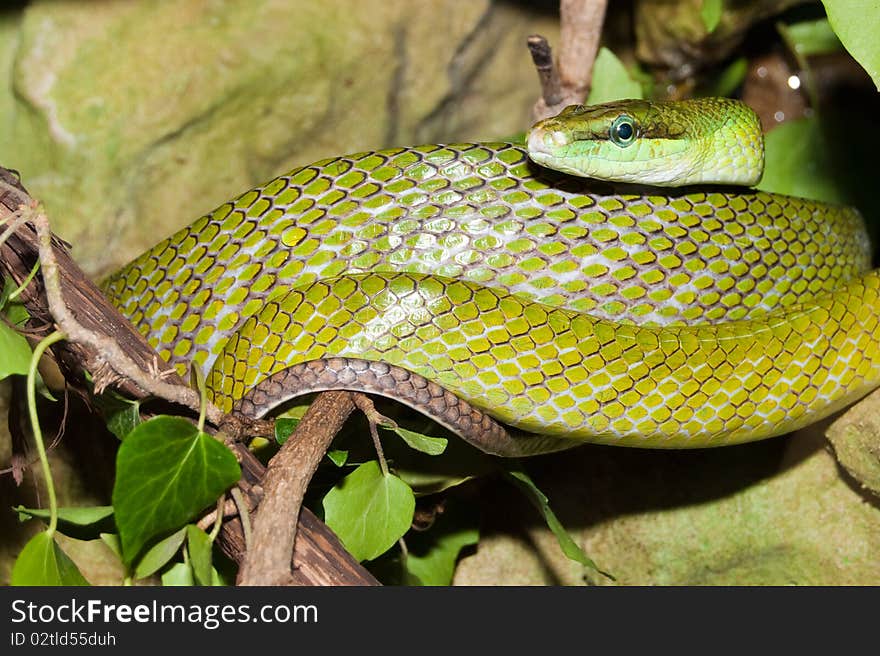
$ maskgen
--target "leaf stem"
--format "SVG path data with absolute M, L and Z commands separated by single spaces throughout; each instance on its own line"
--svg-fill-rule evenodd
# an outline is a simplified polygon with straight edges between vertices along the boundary
M 231 489 L 230 493 L 238 509 L 239 517 L 241 523 L 246 551 L 252 542 L 252 536 L 250 518 L 250 509 L 239 487 L 235 486 Z
M 40 262 L 38 260 L 34 265 L 29 273 L 18 287 L 11 292 L 10 293 L 7 298 L 7 302 L 15 300 L 24 290 L 39 270 L 40 266 Z
M 389 470 L 377 428 L 379 424 L 385 425 L 392 429 L 397 428 L 396 424 L 391 420 L 378 413 L 375 408 L 371 399 L 363 394 L 358 393 L 353 396 L 355 404 L 365 416 L 368 422 L 371 436 L 377 455 L 378 462 L 383 475 L 386 477 L 389 475 Z
M 39 342 L 34 350 L 29 367 L 27 379 L 27 398 L 30 421 L 48 493 L 50 517 L 47 533 L 49 537 L 53 537 L 57 527 L 58 519 L 57 500 L 52 476 L 37 414 L 35 391 L 35 381 L 38 362 L 47 348 L 58 341 L 65 339 L 65 335 L 59 331 L 55 331 Z
M 197 426 L 199 433 L 203 433 L 206 418 L 207 402 L 207 391 L 204 377 L 198 366 L 194 363 L 190 369 L 194 377 L 199 394 L 200 403 L 199 404 L 199 416 Z
M 216 507 L 216 513 L 214 525 L 209 535 L 211 542 L 214 542 L 220 531 L 222 526 L 224 515 L 225 495 L 221 495 L 218 499 Z
M 401 536 L 398 540 L 398 545 L 401 551 L 400 566 L 401 564 L 401 580 L 405 582 L 407 579 L 408 568 L 407 567 L 407 561 L 409 556 L 409 552 L 404 538 Z

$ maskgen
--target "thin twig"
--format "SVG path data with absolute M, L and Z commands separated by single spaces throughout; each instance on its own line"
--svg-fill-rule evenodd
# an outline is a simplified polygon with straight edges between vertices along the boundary
M 252 531 L 250 519 L 250 514 L 251 510 L 240 488 L 236 486 L 232 488 L 231 495 L 240 519 L 246 552 L 252 542 Z
M 238 585 L 255 586 L 292 584 L 291 557 L 295 546 L 297 524 L 306 488 L 331 442 L 355 407 L 351 392 L 324 392 L 315 399 L 293 433 L 270 462 L 261 486 L 264 492 L 253 522 L 253 537 L 239 573 Z
M 395 422 L 378 412 L 372 400 L 364 394 L 359 393 L 355 393 L 353 397 L 356 406 L 366 417 L 374 446 L 382 473 L 385 477 L 389 475 L 389 470 L 377 428 L 380 425 L 396 428 Z
M 14 212 L 9 218 L 11 222 L 0 236 L 0 244 L 4 243 L 27 219 L 26 214 L 24 210 L 25 206 L 21 206 L 18 211 Z
M 208 527 L 212 527 L 217 520 L 219 508 L 221 518 L 233 517 L 238 514 L 237 507 L 233 499 L 225 499 L 221 506 L 218 502 L 218 507 L 202 516 L 195 525 L 202 530 L 207 531 Z
M 530 51 L 532 59 L 539 76 L 544 103 L 549 106 L 555 106 L 561 102 L 562 96 L 561 84 L 556 66 L 553 61 L 552 50 L 546 38 L 540 35 L 530 35 L 527 40 L 527 45 Z
M 558 114 L 565 106 L 583 103 L 590 89 L 593 67 L 599 47 L 607 4 L 607 0 L 560 0 L 561 29 L 557 65 L 553 66 L 549 45 L 543 37 L 535 35 L 529 37 L 528 44 L 541 81 L 542 95 L 532 108 L 532 119 L 536 121 Z
M 607 0 L 560 0 L 560 32 L 559 67 L 560 77 L 563 88 L 571 89 L 571 93 L 582 103 L 591 85 L 593 66 L 599 47 L 607 4 Z
M 217 502 L 215 512 L 215 520 L 209 536 L 212 542 L 216 539 L 222 527 L 224 516 L 223 510 L 224 510 L 225 501 L 224 497 L 220 497 Z
M 13 452 L 11 459 L 12 466 L 6 468 L 0 469 L 0 477 L 11 473 L 16 486 L 20 486 L 23 479 L 23 473 L 35 464 L 39 462 L 39 458 L 28 460 L 27 450 L 25 449 L 20 452 Z M 62 416 L 60 420 L 58 429 L 51 441 L 46 447 L 47 452 L 53 451 L 58 445 L 64 436 L 69 409 L 69 393 L 66 384 L 64 390 Z M 13 390 L 13 399 L 16 399 L 16 394 Z M 9 424 L 12 433 L 13 422 Z M 9 413 L 13 412 L 10 405 Z

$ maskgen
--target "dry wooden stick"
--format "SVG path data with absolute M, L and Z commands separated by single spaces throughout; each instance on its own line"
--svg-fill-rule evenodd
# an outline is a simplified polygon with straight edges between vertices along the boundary
M 379 585 L 378 581 L 349 554 L 334 533 L 306 508 L 299 510 L 299 523 L 296 529 L 292 558 L 289 551 L 285 552 L 288 565 L 284 568 L 288 575 L 287 584 L 313 586 L 317 585 L 326 586 Z M 240 484 L 251 506 L 256 508 L 265 496 L 262 485 L 268 471 L 241 443 L 231 446 L 241 463 L 243 475 Z M 238 517 L 224 522 L 221 531 L 219 545 L 226 555 L 236 562 L 243 563 L 247 550 L 243 530 Z M 257 540 L 252 537 L 250 543 L 251 549 Z M 290 521 L 292 516 L 288 516 L 282 521 Z
M 542 84 L 542 95 L 533 106 L 532 117 L 534 122 L 556 114 L 569 105 L 583 103 L 590 88 L 593 66 L 598 50 L 608 0 L 560 0 L 561 31 L 557 65 L 553 66 L 549 43 L 540 35 L 529 36 L 528 45 Z
M 540 35 L 532 35 L 528 37 L 527 44 L 531 54 L 533 62 L 538 73 L 542 92 L 541 99 L 545 106 L 552 107 L 562 102 L 563 96 L 558 71 L 553 61 L 552 50 L 546 38 Z
M 51 238 L 51 259 L 56 265 L 58 287 L 65 304 L 80 326 L 90 333 L 112 338 L 121 350 L 143 371 L 154 371 L 167 383 L 185 385 L 172 368 L 160 359 L 146 341 L 112 305 L 74 262 L 60 240 Z M 19 228 L 0 244 L 0 271 L 20 286 L 39 259 L 40 243 L 36 228 L 32 223 L 24 222 Z M 100 361 L 99 354 L 91 345 L 70 340 L 52 346 L 52 352 L 67 380 L 81 393 L 84 373 Z M 29 312 L 28 334 L 36 339 L 42 339 L 52 331 L 55 321 L 48 304 L 43 276 L 37 274 L 23 290 L 19 298 Z M 34 208 L 34 202 L 20 184 L 14 184 L 7 170 L 0 167 L 0 215 L 11 217 L 19 212 L 21 206 Z M 122 393 L 138 398 L 144 398 L 147 393 L 133 381 L 121 379 L 114 384 Z
M 350 392 L 325 392 L 315 399 L 292 434 L 270 462 L 262 487 L 264 494 L 253 523 L 253 539 L 239 573 L 238 583 L 245 586 L 286 585 L 293 583 L 290 564 L 295 545 L 297 521 L 305 492 L 314 473 L 331 442 L 355 407 L 353 396 Z

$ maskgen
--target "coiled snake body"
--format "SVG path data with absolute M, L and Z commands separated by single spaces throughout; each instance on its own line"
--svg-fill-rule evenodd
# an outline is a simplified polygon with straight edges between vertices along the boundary
M 674 189 L 621 187 L 553 171 L 532 163 L 525 148 L 506 142 L 390 149 L 324 160 L 290 172 L 225 204 L 145 253 L 106 282 L 108 295 L 166 357 L 182 368 L 193 358 L 206 372 L 211 397 L 221 408 L 259 415 L 296 395 L 324 389 L 362 390 L 396 398 L 425 412 L 483 450 L 504 455 L 539 453 L 587 442 L 653 447 L 704 447 L 759 439 L 787 432 L 825 416 L 880 385 L 880 274 L 869 271 L 867 239 L 860 215 L 852 209 L 729 186 Z M 532 156 L 553 167 L 552 147 L 599 139 L 633 159 L 620 136 L 658 158 L 657 143 L 683 138 L 674 118 L 667 118 L 661 138 L 651 132 L 653 104 L 611 105 L 600 118 L 580 110 L 533 129 L 529 142 Z M 699 171 L 700 178 L 650 179 L 651 185 L 731 181 L 726 173 L 713 180 L 700 162 L 676 168 Z M 747 168 L 739 154 L 714 158 L 737 172 Z M 621 116 L 634 120 L 621 129 Z

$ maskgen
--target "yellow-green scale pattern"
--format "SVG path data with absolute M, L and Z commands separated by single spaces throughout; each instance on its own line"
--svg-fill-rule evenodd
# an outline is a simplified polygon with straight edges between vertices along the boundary
M 237 198 L 156 246 L 106 282 L 107 294 L 161 352 L 182 369 L 193 359 L 207 371 L 214 400 L 226 409 L 251 385 L 286 365 L 331 354 L 388 361 L 432 379 L 494 416 L 523 429 L 584 440 L 648 446 L 697 446 L 755 439 L 794 427 L 877 385 L 876 278 L 863 275 L 868 266 L 867 240 L 860 217 L 852 210 L 774 194 L 726 189 L 627 191 L 537 168 L 515 144 L 494 143 L 426 146 L 356 154 L 301 167 Z M 795 379 L 819 363 L 802 389 Z
M 600 320 L 587 314 L 523 300 L 507 292 L 459 280 L 415 274 L 357 274 L 315 283 L 269 304 L 234 335 L 211 374 L 209 385 L 227 406 L 266 376 L 300 362 L 338 356 L 384 362 L 418 373 L 452 391 L 503 422 L 531 432 L 599 443 L 651 447 L 713 446 L 759 439 L 796 429 L 842 407 L 880 381 L 879 275 L 871 273 L 811 302 L 775 312 L 760 319 L 681 327 L 646 327 Z

